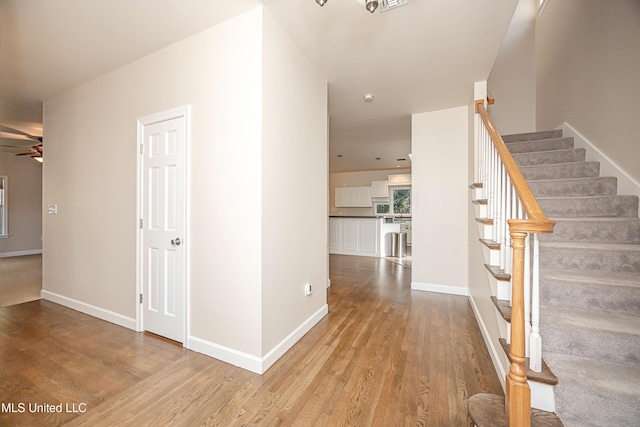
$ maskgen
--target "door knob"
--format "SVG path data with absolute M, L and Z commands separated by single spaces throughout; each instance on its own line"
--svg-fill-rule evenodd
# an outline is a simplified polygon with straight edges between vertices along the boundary
M 179 246 L 182 243 L 180 238 L 176 238 L 171 240 L 171 244 L 175 246 Z

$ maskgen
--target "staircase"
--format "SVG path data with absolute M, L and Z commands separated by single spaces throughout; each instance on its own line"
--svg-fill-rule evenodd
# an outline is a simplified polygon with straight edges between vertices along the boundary
M 572 138 L 562 138 L 562 130 L 503 136 L 505 142 L 547 217 L 556 221 L 554 233 L 540 236 L 540 329 L 543 342 L 543 358 L 558 379 L 555 389 L 556 412 L 566 426 L 640 426 L 640 223 L 637 197 L 618 195 L 616 177 L 599 177 L 599 163 L 585 161 L 585 149 L 575 149 Z

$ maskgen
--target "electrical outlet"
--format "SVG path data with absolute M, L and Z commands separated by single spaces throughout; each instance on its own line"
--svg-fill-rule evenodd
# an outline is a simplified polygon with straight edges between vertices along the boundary
M 312 288 L 312 284 L 310 283 L 306 283 L 305 286 L 305 294 L 306 296 L 310 296 L 311 295 L 313 291 Z

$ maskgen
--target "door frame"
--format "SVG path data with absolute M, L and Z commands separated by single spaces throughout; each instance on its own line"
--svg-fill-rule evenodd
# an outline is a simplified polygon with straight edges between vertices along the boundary
M 137 132 L 136 151 L 137 155 L 136 212 L 135 226 L 136 230 L 136 292 L 135 296 L 136 316 L 136 331 L 144 332 L 144 324 L 142 304 L 139 296 L 143 294 L 142 272 L 143 256 L 143 243 L 141 222 L 143 218 L 143 187 L 144 183 L 143 156 L 142 149 L 145 127 L 157 123 L 178 118 L 185 118 L 185 139 L 184 156 L 185 186 L 184 190 L 185 200 L 183 209 L 184 219 L 184 292 L 184 338 L 183 347 L 188 348 L 190 333 L 190 238 L 190 211 L 191 205 L 190 158 L 191 136 L 191 105 L 185 105 L 142 117 L 137 119 Z

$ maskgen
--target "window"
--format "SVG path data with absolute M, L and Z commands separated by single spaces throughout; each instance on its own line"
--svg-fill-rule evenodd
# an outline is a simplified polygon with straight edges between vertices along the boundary
M 6 237 L 8 233 L 7 218 L 7 194 L 8 178 L 5 176 L 0 176 L 0 237 Z
M 411 214 L 411 188 L 395 188 L 392 190 L 393 212 L 395 214 Z
M 389 214 L 390 212 L 390 207 L 389 203 L 376 203 L 376 214 Z
M 388 215 L 407 215 L 411 214 L 411 189 L 408 187 L 401 187 L 391 189 L 391 201 L 387 202 L 379 202 L 375 203 L 375 213 L 378 215 L 390 214 Z

